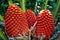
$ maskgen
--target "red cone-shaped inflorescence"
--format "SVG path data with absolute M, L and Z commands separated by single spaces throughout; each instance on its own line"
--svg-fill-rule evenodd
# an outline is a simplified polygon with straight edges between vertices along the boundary
M 27 36 L 29 31 L 27 22 L 25 14 L 22 12 L 21 7 L 20 9 L 17 5 L 13 4 L 9 6 L 6 13 L 5 20 L 6 27 L 6 31 L 8 35 L 8 36 L 13 37 L 18 37 L 19 34 L 25 33 Z
M 37 20 L 36 31 L 35 30 L 36 36 L 42 36 L 43 33 L 45 35 L 45 39 L 46 37 L 47 39 L 51 37 L 53 33 L 54 29 L 54 19 L 50 11 L 48 10 L 44 10 L 40 11 L 40 12 L 37 16 Z
M 34 25 L 34 24 L 36 21 L 36 16 L 34 12 L 32 10 L 28 9 L 25 13 L 27 21 L 28 21 L 29 28 Z

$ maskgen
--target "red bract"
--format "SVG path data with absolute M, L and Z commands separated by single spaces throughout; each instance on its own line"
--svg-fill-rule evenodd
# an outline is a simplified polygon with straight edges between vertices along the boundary
M 23 33 L 24 32 L 27 36 L 29 31 L 27 22 L 25 14 L 22 12 L 21 8 L 20 8 L 14 4 L 13 4 L 9 6 L 6 13 L 5 19 L 6 29 L 6 33 L 7 31 L 8 36 L 13 37 L 18 37 L 18 35 Z
M 41 36 L 43 33 L 45 35 L 45 39 L 46 37 L 47 39 L 51 37 L 53 33 L 54 29 L 54 19 L 50 11 L 48 10 L 44 10 L 40 11 L 40 12 L 37 16 L 37 20 L 36 31 L 35 30 L 36 36 Z
M 34 12 L 32 10 L 28 9 L 25 13 L 27 21 L 28 21 L 29 29 L 32 25 L 33 27 L 33 23 L 34 24 L 36 20 L 36 16 Z

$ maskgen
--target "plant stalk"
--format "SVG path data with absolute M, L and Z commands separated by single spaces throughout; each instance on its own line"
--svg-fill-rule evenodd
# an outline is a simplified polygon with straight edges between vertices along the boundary
M 48 0 L 45 0 L 45 5 L 44 9 L 46 10 L 47 8 Z
M 55 19 L 56 17 L 56 15 L 60 4 L 60 0 L 58 0 L 56 6 L 56 8 L 54 10 L 54 14 L 53 15 Z
M 34 12 L 36 12 L 37 8 L 36 9 L 37 3 L 36 1 Z
M 48 0 L 44 0 L 43 4 L 42 5 L 42 9 L 45 10 L 47 9 Z
M 21 0 L 21 7 L 24 12 L 25 12 L 26 8 L 25 7 L 25 1 L 27 0 Z
M 8 4 L 10 5 L 13 4 L 12 0 L 8 0 Z

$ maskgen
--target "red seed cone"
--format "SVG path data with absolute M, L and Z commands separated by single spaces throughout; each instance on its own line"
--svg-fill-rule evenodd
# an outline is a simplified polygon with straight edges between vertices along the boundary
M 31 25 L 32 27 L 33 25 L 34 24 L 36 20 L 36 16 L 34 12 L 32 10 L 28 9 L 25 13 L 28 23 L 30 29 Z
M 18 37 L 19 34 L 22 34 L 22 32 L 26 33 L 27 35 L 29 31 L 28 28 L 28 26 L 25 14 L 22 12 L 21 8 L 20 8 L 14 4 L 13 4 L 9 6 L 7 10 L 5 18 L 6 30 L 7 34 L 11 37 Z
M 35 30 L 36 36 L 42 36 L 43 33 L 45 35 L 45 39 L 43 40 L 47 39 L 46 40 L 52 36 L 54 29 L 54 19 L 50 11 L 48 10 L 44 10 L 40 11 L 40 12 L 37 16 L 37 20 L 36 31 Z

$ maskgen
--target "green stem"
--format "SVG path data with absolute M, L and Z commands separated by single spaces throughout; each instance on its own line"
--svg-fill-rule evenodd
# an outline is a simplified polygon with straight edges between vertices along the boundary
M 44 9 L 46 10 L 47 8 L 48 0 L 45 0 L 45 5 Z
M 25 1 L 27 0 L 21 0 L 21 7 L 24 12 L 25 12 L 26 8 L 25 10 Z
M 48 0 L 44 0 L 44 3 L 42 5 L 42 9 L 46 10 L 47 8 Z
M 44 8 L 44 1 L 42 5 L 42 11 Z
M 37 8 L 36 9 L 37 3 L 36 1 L 34 12 L 36 12 Z
M 56 6 L 56 8 L 54 10 L 54 18 L 56 18 L 56 15 L 60 4 L 60 0 L 58 0 Z
M 8 4 L 10 5 L 13 4 L 12 0 L 8 0 Z

